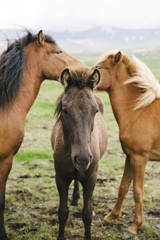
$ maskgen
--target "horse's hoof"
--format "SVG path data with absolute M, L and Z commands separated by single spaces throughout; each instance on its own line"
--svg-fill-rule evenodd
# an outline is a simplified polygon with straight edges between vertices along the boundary
M 70 205 L 69 207 L 69 211 L 71 211 L 77 207 L 73 205 Z
M 138 228 L 141 228 L 141 226 L 137 227 L 137 225 L 133 223 L 130 227 L 129 226 L 127 230 L 130 234 L 134 235 L 137 235 L 137 232 Z
M 109 223 L 113 222 L 114 218 L 109 215 L 111 214 L 108 215 L 104 217 L 104 221 L 107 223 Z
M 120 212 L 117 214 L 116 214 L 112 212 L 110 213 L 104 217 L 104 221 L 110 223 L 111 223 L 115 220 L 117 220 L 120 216 L 121 218 L 121 212 Z
M 78 201 L 77 200 L 73 200 L 70 204 L 72 206 L 77 207 L 78 205 Z

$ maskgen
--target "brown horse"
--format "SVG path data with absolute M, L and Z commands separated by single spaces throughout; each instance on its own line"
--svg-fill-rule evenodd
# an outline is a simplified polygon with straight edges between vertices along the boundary
M 8 239 L 4 226 L 5 189 L 7 178 L 12 166 L 13 155 L 17 152 L 23 140 L 24 134 L 24 127 L 26 115 L 27 114 L 37 95 L 41 84 L 44 79 L 58 79 L 59 76 L 62 70 L 69 65 L 79 64 L 79 61 L 70 56 L 61 50 L 50 36 L 44 36 L 41 30 L 37 35 L 32 35 L 29 31 L 27 35 L 11 44 L 5 52 L 0 57 L 0 240 L 4 240 Z
M 54 157 L 56 176 L 56 182 L 60 197 L 60 201 L 58 213 L 59 219 L 59 232 L 58 239 L 64 240 L 64 229 L 68 216 L 69 211 L 67 206 L 68 190 L 70 184 L 73 179 L 75 179 L 75 187 L 77 187 L 77 183 L 79 180 L 82 185 L 83 191 L 84 204 L 82 212 L 82 217 L 85 228 L 85 239 L 91 239 L 91 232 L 92 210 L 91 200 L 97 177 L 98 164 L 99 160 L 106 150 L 107 140 L 107 135 L 106 128 L 103 116 L 102 102 L 99 98 L 94 96 L 93 91 L 94 86 L 99 82 L 100 75 L 97 69 L 91 74 L 88 69 L 79 69 L 72 71 L 65 69 L 61 75 L 61 82 L 65 89 L 64 93 L 60 99 L 56 112 L 58 117 L 53 129 L 51 140 L 54 153 Z
M 131 182 L 133 179 L 133 189 L 135 205 L 135 216 L 132 224 L 127 231 L 133 234 L 137 234 L 137 231 L 142 225 L 143 220 L 142 215 L 142 206 L 143 190 L 145 169 L 147 161 L 150 160 L 160 161 L 160 151 L 159 147 L 160 143 L 160 126 L 159 122 L 160 114 L 160 101 L 158 100 L 160 97 L 160 85 L 146 65 L 135 57 L 131 58 L 124 54 L 112 51 L 112 52 L 104 54 L 99 60 L 96 65 L 101 71 L 102 77 L 100 82 L 97 87 L 98 90 L 103 90 L 108 92 L 113 111 L 119 127 L 119 135 L 122 148 L 126 156 L 125 166 L 122 180 L 120 186 L 116 203 L 110 214 L 103 219 L 107 222 L 111 222 L 121 216 L 121 212 L 122 204 Z

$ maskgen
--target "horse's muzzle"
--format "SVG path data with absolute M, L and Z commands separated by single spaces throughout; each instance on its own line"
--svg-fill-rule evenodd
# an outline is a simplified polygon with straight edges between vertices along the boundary
M 82 154 L 78 154 L 74 156 L 73 157 L 73 163 L 75 167 L 78 171 L 86 171 L 89 167 L 92 161 L 93 157 L 91 153 L 85 155 L 84 154 L 80 155 Z

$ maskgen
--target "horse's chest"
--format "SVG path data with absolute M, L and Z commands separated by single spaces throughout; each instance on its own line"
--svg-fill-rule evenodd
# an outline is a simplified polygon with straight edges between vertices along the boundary
M 70 154 L 61 152 L 59 152 L 55 150 L 54 154 L 54 158 L 55 166 L 57 170 L 58 171 L 62 171 L 62 169 L 64 173 L 65 172 L 68 174 L 73 174 L 74 170 L 74 167 L 71 159 Z

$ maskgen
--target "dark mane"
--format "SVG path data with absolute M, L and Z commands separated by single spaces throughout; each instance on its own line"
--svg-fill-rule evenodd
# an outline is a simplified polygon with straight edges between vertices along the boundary
M 59 97 L 56 102 L 56 106 L 54 114 L 55 117 L 58 118 L 61 112 L 62 108 L 62 99 L 64 95 L 64 93 L 62 93 Z
M 27 34 L 23 37 L 19 39 L 14 41 L 10 46 L 8 46 L 7 50 L 4 51 L 0 57 L 0 107 L 4 108 L 8 104 L 13 101 L 19 90 L 21 84 L 22 76 L 22 71 L 24 64 L 25 60 L 25 56 L 23 50 L 23 48 L 29 44 L 30 43 L 37 40 L 37 35 L 38 34 L 34 35 L 28 31 Z M 45 41 L 49 43 L 57 45 L 56 44 L 56 43 L 50 36 L 46 35 L 45 37 Z

